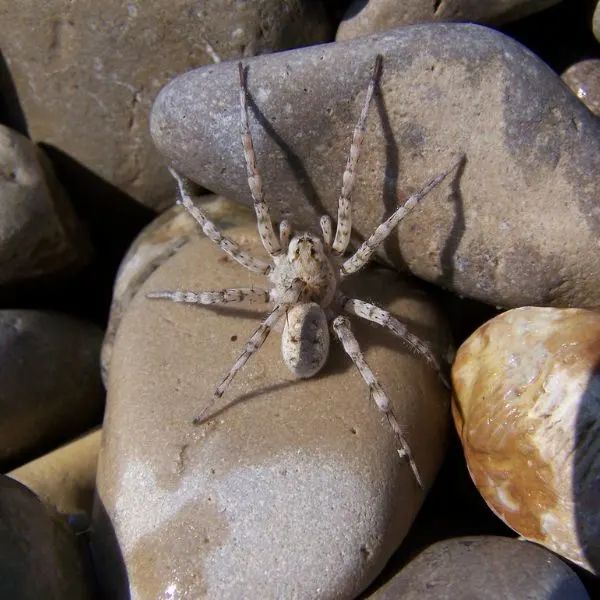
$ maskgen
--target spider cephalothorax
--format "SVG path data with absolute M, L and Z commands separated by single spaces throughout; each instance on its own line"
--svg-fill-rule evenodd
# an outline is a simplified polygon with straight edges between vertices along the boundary
M 329 325 L 362 375 L 379 409 L 383 411 L 399 442 L 398 454 L 408 459 L 418 484 L 422 483 L 416 463 L 386 394 L 365 360 L 346 316 L 338 316 L 339 312 L 357 316 L 387 328 L 430 364 L 447 385 L 444 372 L 432 351 L 402 323 L 387 311 L 364 301 L 347 297 L 338 288 L 345 277 L 360 270 L 369 263 L 375 251 L 410 209 L 446 177 L 454 167 L 430 181 L 424 188 L 412 196 L 372 233 L 353 255 L 344 258 L 349 242 L 352 225 L 350 199 L 370 102 L 376 86 L 382 59 L 378 55 L 367 90 L 363 108 L 354 132 L 339 199 L 337 225 L 334 237 L 331 218 L 326 215 L 320 219 L 321 236 L 305 233 L 294 235 L 290 223 L 283 220 L 276 235 L 262 189 L 262 181 L 258 171 L 248 120 L 247 95 L 243 66 L 239 64 L 242 139 L 249 185 L 257 218 L 259 236 L 270 258 L 269 263 L 259 260 L 242 251 L 237 243 L 221 234 L 216 227 L 192 201 L 186 179 L 171 169 L 178 184 L 181 203 L 202 228 L 203 232 L 225 252 L 248 270 L 267 276 L 273 285 L 271 289 L 241 288 L 212 291 L 170 291 L 150 292 L 147 297 L 194 304 L 219 304 L 244 301 L 272 303 L 274 307 L 251 336 L 245 348 L 223 380 L 217 386 L 211 401 L 194 421 L 199 424 L 216 400 L 221 397 L 235 375 L 253 354 L 258 351 L 276 323 L 285 318 L 282 336 L 282 356 L 287 367 L 299 378 L 311 377 L 321 370 L 329 354 L 330 338 Z

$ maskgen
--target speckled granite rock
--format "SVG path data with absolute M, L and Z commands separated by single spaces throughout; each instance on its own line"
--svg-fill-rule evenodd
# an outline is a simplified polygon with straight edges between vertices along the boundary
M 57 272 L 83 263 L 90 252 L 89 244 L 61 187 L 57 181 L 47 158 L 29 139 L 0 124 L 0 284 L 11 283 Z
M 8 477 L 0 474 L 0 597 L 13 600 L 63 600 L 67 599 L 90 600 L 96 597 L 89 571 L 80 553 L 75 535 L 53 510 L 45 506 L 28 488 Z
M 29 459 L 47 451 L 100 423 L 104 405 L 104 395 L 98 371 L 99 354 L 102 332 L 98 327 L 84 321 L 63 315 L 30 310 L 0 310 L 0 468 L 13 468 L 22 463 L 23 458 Z
M 600 2 L 598 2 L 596 6 L 595 10 L 593 14 L 592 26 L 593 32 L 597 40 L 600 42 Z
M 502 537 L 483 536 L 448 539 L 434 544 L 421 553 L 380 590 L 369 596 L 367 600 L 453 600 L 461 598 L 472 600 L 502 599 L 509 600 L 589 600 L 588 595 L 583 585 L 571 568 L 550 552 L 528 542 Z
M 287 217 L 299 225 L 317 226 L 319 215 L 326 211 L 334 215 L 353 129 L 360 110 L 376 53 L 384 54 L 381 93 L 374 98 L 353 194 L 354 226 L 365 236 L 403 199 L 465 154 L 466 162 L 402 222 L 386 249 L 398 266 L 407 265 L 415 274 L 467 296 L 500 306 L 535 304 L 600 306 L 600 254 L 597 241 L 600 230 L 600 124 L 548 67 L 519 44 L 493 30 L 470 24 L 428 24 L 408 27 L 384 34 L 263 57 L 248 62 L 248 89 L 260 116 L 252 109 L 251 126 L 266 195 L 277 218 Z M 152 136 L 169 163 L 195 181 L 231 199 L 247 203 L 250 199 L 239 133 L 238 80 L 235 64 L 223 64 L 181 75 L 161 91 L 152 110 Z
M 202 234 L 198 225 L 181 206 L 173 206 L 159 216 L 146 227 L 142 231 L 134 241 L 121 262 L 115 281 L 108 325 L 104 338 L 101 355 L 101 368 L 103 380 L 106 386 L 115 336 L 122 317 L 130 302 L 146 279 L 166 260 L 176 252 L 192 238 Z M 217 196 L 207 195 L 195 199 L 206 215 L 222 229 L 238 224 L 255 222 L 254 212 L 249 208 Z
M 261 277 L 250 275 L 205 238 L 189 243 L 150 276 L 126 311 L 116 336 L 109 380 L 109 396 L 99 468 L 95 548 L 102 580 L 113 587 L 107 591 L 110 598 L 123 597 L 124 591 L 113 586 L 118 578 L 110 566 L 118 539 L 133 598 L 151 598 L 180 591 L 194 598 L 258 598 L 277 597 L 353 599 L 375 577 L 408 530 L 424 497 L 406 463 L 399 459 L 387 422 L 371 400 L 364 382 L 336 343 L 322 375 L 296 382 L 281 361 L 279 333 L 274 333 L 238 376 L 209 420 L 199 427 L 192 424 L 264 313 L 262 306 L 224 307 L 193 307 L 146 299 L 143 292 L 167 288 L 214 289 L 251 284 L 264 285 Z M 355 331 L 366 352 L 366 358 L 382 382 L 404 427 L 428 489 L 442 460 L 448 422 L 447 393 L 432 370 L 383 331 L 356 323 Z M 403 282 L 391 271 L 378 270 L 361 276 L 357 288 L 407 320 L 415 331 L 445 351 L 448 345 L 447 328 L 424 294 Z M 259 248 L 255 227 L 235 228 L 228 233 L 246 248 Z
M 155 96 L 162 85 L 175 75 L 195 67 L 233 58 L 326 41 L 331 33 L 320 2 L 277 0 L 198 2 L 194 0 L 139 2 L 117 0 L 64 2 L 59 0 L 41 2 L 0 3 L 0 36 L 3 53 L 14 81 L 32 139 L 50 144 L 72 157 L 89 169 L 151 207 L 163 206 L 172 197 L 172 182 L 148 136 L 148 113 Z
M 539 11 L 558 3 L 561 0 L 488 0 L 484 2 L 477 0 L 448 0 L 432 2 L 428 0 L 404 0 L 400 2 L 395 0 L 353 0 L 338 28 L 336 40 L 344 40 L 401 27 L 411 24 L 432 21 L 464 21 L 496 24 L 505 23 Z
M 587 59 L 571 65 L 561 76 L 563 80 L 572 90 L 575 94 L 596 116 L 600 116 L 600 59 Z
M 52 506 L 60 513 L 66 514 L 73 513 L 85 513 L 91 518 L 96 474 L 96 469 L 101 437 L 100 429 L 79 438 L 37 459 L 10 472 L 9 476 L 25 485 L 34 492 L 45 503 Z
M 491 509 L 521 535 L 546 547 L 593 572 L 600 573 L 600 402 L 600 314 L 586 310 L 524 307 L 503 313 L 479 328 L 459 349 L 452 371 L 455 399 L 453 414 L 472 478 Z

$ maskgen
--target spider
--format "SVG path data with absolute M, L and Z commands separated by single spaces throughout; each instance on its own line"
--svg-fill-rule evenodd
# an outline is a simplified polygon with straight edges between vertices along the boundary
M 239 288 L 210 291 L 155 291 L 147 294 L 148 298 L 203 305 L 234 303 L 244 301 L 273 304 L 273 308 L 250 337 L 245 348 L 223 380 L 218 384 L 210 402 L 194 420 L 195 425 L 201 423 L 217 399 L 221 398 L 236 374 L 261 347 L 274 326 L 285 316 L 281 345 L 283 361 L 296 378 L 309 378 L 321 371 L 329 354 L 330 340 L 329 325 L 365 381 L 377 406 L 385 415 L 399 443 L 398 455 L 408 460 L 417 483 L 422 489 L 423 483 L 409 445 L 393 412 L 388 396 L 366 362 L 346 316 L 337 315 L 338 310 L 365 319 L 386 328 L 405 343 L 435 369 L 444 383 L 448 386 L 442 367 L 430 348 L 389 312 L 367 302 L 345 296 L 339 289 L 341 281 L 367 266 L 377 249 L 401 220 L 429 192 L 443 181 L 456 165 L 434 179 L 413 195 L 373 232 L 351 257 L 343 257 L 351 240 L 351 195 L 361 146 L 365 133 L 368 110 L 381 71 L 382 57 L 378 54 L 369 82 L 363 107 L 354 130 L 338 203 L 337 224 L 334 236 L 331 218 L 327 214 L 320 218 L 321 236 L 305 232 L 295 234 L 290 223 L 283 219 L 276 234 L 264 196 L 248 119 L 248 95 L 243 65 L 238 63 L 240 92 L 241 132 L 249 186 L 256 215 L 259 236 L 270 258 L 268 262 L 257 259 L 242 250 L 236 242 L 224 236 L 193 202 L 189 182 L 174 170 L 169 169 L 178 184 L 179 201 L 201 227 L 205 235 L 233 259 L 252 272 L 267 276 L 273 285 L 271 289 Z

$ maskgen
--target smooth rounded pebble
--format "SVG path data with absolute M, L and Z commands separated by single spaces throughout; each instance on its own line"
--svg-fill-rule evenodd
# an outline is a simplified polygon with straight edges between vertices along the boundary
M 11 283 L 57 272 L 83 263 L 89 256 L 89 242 L 84 235 L 66 196 L 55 177 L 48 159 L 29 139 L 0 124 L 0 284 Z
M 193 237 L 201 235 L 201 230 L 195 220 L 180 206 L 176 205 L 166 210 L 141 231 L 128 250 L 121 262 L 115 280 L 108 324 L 102 345 L 101 358 L 101 370 L 103 382 L 107 385 L 114 340 L 122 317 L 130 302 L 146 279 L 165 261 L 176 252 Z M 221 197 L 210 195 L 206 195 L 194 199 L 206 214 L 221 229 L 226 229 L 234 224 L 248 223 L 255 218 L 253 211 L 244 206 Z
M 596 116 L 600 116 L 600 59 L 588 59 L 576 63 L 570 66 L 561 76 L 563 80 L 571 89 L 575 94 Z
M 404 199 L 464 157 L 451 175 L 402 221 L 385 249 L 398 267 L 408 266 L 416 275 L 467 296 L 498 306 L 537 304 L 592 307 L 600 305 L 600 208 L 600 123 L 568 90 L 557 75 L 522 46 L 496 31 L 472 24 L 427 24 L 407 27 L 384 34 L 246 60 L 251 104 L 251 128 L 265 195 L 277 219 L 287 218 L 298 225 L 317 228 L 320 214 L 337 215 L 337 202 L 351 139 L 377 53 L 384 55 L 380 91 L 373 100 L 353 194 L 353 225 L 362 236 L 367 235 Z M 183 74 L 161 90 L 152 110 L 151 129 L 156 145 L 174 167 L 198 183 L 235 201 L 251 202 L 239 130 L 239 90 L 237 65 L 227 63 Z
M 588 310 L 526 307 L 505 312 L 480 327 L 459 349 L 452 370 L 454 392 L 453 415 L 473 481 L 492 510 L 520 535 L 544 546 L 592 572 L 600 573 L 600 404 L 600 314 Z
M 128 307 L 117 333 L 109 376 L 109 395 L 99 464 L 94 547 L 101 579 L 109 585 L 121 580 L 113 565 L 120 550 L 133 598 L 154 598 L 179 591 L 195 598 L 242 598 L 353 599 L 376 576 L 406 534 L 424 498 L 406 461 L 398 457 L 396 441 L 387 421 L 370 398 L 369 389 L 336 342 L 324 370 L 314 378 L 297 381 L 282 363 L 279 332 L 274 332 L 238 376 L 202 426 L 192 424 L 268 309 L 260 305 L 217 307 L 188 306 L 145 298 L 145 292 L 167 289 L 209 290 L 266 283 L 230 260 L 205 237 L 189 243 L 151 275 Z M 369 325 L 354 323 L 354 330 L 368 361 L 388 394 L 418 463 L 427 490 L 430 486 L 443 458 L 449 417 L 447 393 L 434 371 L 390 335 Z M 381 269 L 361 275 L 347 290 L 389 307 L 442 354 L 448 350 L 449 340 L 446 324 L 424 293 L 400 280 L 394 272 Z M 239 227 L 227 234 L 262 257 L 254 227 Z M 122 598 L 127 590 L 112 587 L 108 592 L 110 598 Z
M 592 29 L 595 37 L 600 43 L 600 2 L 598 2 L 594 11 L 592 21 Z
M 395 0 L 353 0 L 339 26 L 336 36 L 336 40 L 346 40 L 370 34 L 402 27 L 410 24 L 434 21 L 466 21 L 493 24 L 497 25 L 521 18 L 557 4 L 560 0 L 489 0 L 482 2 L 471 0 L 448 0 L 433 2 L 422 0 L 404 0 L 400 2 Z
M 163 207 L 171 198 L 172 181 L 148 135 L 148 114 L 154 98 L 162 85 L 177 74 L 218 61 L 327 41 L 332 35 L 321 1 L 268 0 L 201 2 L 194 0 L 140 2 L 117 0 L 81 0 L 65 3 L 61 0 L 46 0 L 41 6 L 36 3 L 3 3 L 0 30 L 2 49 L 31 137 L 52 146 L 151 208 Z
M 588 594 L 574 571 L 553 554 L 534 544 L 524 541 L 496 536 L 481 536 L 448 539 L 434 544 L 422 552 L 397 574 L 390 582 L 368 597 L 368 600 L 455 600 L 461 598 L 472 600 L 502 599 L 509 600 L 589 600 Z
M 13 468 L 27 460 L 46 452 L 99 424 L 102 418 L 104 398 L 98 367 L 102 331 L 96 326 L 84 321 L 63 315 L 30 310 L 0 310 L 0 468 Z
M 53 510 L 46 506 L 25 486 L 9 477 L 0 474 L 0 597 L 13 600 L 62 600 L 69 599 L 86 600 L 96 598 L 89 568 L 83 558 L 75 535 Z
M 47 504 L 52 506 L 60 513 L 67 514 L 84 513 L 91 517 L 98 456 L 101 439 L 101 430 L 98 429 L 8 473 L 10 477 L 20 482 L 36 493 L 39 498 Z

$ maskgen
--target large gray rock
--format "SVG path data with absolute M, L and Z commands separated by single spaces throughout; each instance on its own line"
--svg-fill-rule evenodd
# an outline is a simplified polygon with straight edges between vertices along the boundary
M 266 310 L 264 306 L 197 307 L 146 299 L 144 292 L 169 288 L 214 289 L 264 283 L 261 277 L 251 276 L 205 238 L 187 244 L 151 275 L 128 306 L 117 332 L 109 375 L 109 393 L 97 482 L 98 498 L 94 543 L 102 580 L 112 586 L 107 595 L 114 599 L 127 595 L 113 566 L 118 541 L 134 599 L 161 597 L 172 584 L 195 598 L 290 598 L 353 599 L 378 573 L 405 536 L 424 498 L 406 462 L 400 459 L 386 419 L 370 399 L 367 385 L 335 342 L 325 369 L 319 376 L 296 382 L 283 364 L 277 330 L 239 374 L 207 422 L 195 427 L 191 421 L 208 402 L 218 381 L 225 375 Z M 448 397 L 435 372 L 384 331 L 355 322 L 355 332 L 375 373 L 379 376 L 405 429 L 428 489 L 443 458 L 448 422 Z M 364 274 L 351 291 L 386 305 L 443 354 L 448 348 L 448 335 L 444 322 L 424 293 L 401 281 L 393 271 L 380 270 Z M 254 228 L 242 227 L 227 233 L 254 251 L 260 246 Z
M 97 326 L 68 316 L 31 310 L 1 310 L 0 315 L 0 468 L 21 464 L 21 459 L 38 455 L 49 450 L 98 424 L 101 420 L 104 404 L 104 394 L 99 375 L 99 355 L 102 332 Z
M 82 263 L 88 256 L 90 248 L 87 240 L 63 190 L 57 181 L 47 158 L 29 139 L 0 124 L 0 284 L 11 283 L 57 272 Z
M 172 182 L 148 136 L 148 113 L 155 96 L 162 85 L 176 74 L 216 61 L 326 41 L 330 30 L 320 2 L 277 0 L 199 2 L 195 0 L 139 2 L 117 0 L 64 2 L 60 0 L 18 3 L 0 0 L 0 36 L 3 54 L 9 66 L 32 139 L 53 145 L 102 177 L 151 207 L 162 206 L 171 199 Z
M 427 24 L 339 43 L 261 57 L 248 62 L 248 84 L 253 103 L 251 126 L 266 194 L 277 218 L 288 217 L 298 224 L 315 226 L 324 210 L 334 215 L 348 148 L 377 52 L 384 55 L 381 94 L 373 102 L 353 196 L 354 226 L 365 236 L 403 199 L 465 154 L 466 162 L 399 225 L 395 239 L 385 247 L 400 267 L 406 263 L 415 274 L 465 295 L 499 306 L 534 304 L 600 306 L 600 253 L 597 246 L 600 229 L 600 124 L 548 67 L 518 43 L 493 30 L 469 24 Z M 241 202 L 250 202 L 239 132 L 238 81 L 236 64 L 224 64 L 183 74 L 161 90 L 152 111 L 151 126 L 154 142 L 173 166 L 209 189 Z
M 454 600 L 460 598 L 472 600 L 502 599 L 507 600 L 589 600 L 588 595 L 583 585 L 571 568 L 551 553 L 530 542 L 494 536 L 483 536 L 448 539 L 434 544 L 421 553 L 382 588 L 369 596 L 367 600 Z
M 90 600 L 96 597 L 89 566 L 83 558 L 75 535 L 55 511 L 46 506 L 25 486 L 9 477 L 0 474 L 0 597 L 13 600 L 63 600 L 67 599 Z
M 485 23 L 497 25 L 521 18 L 557 4 L 560 0 L 488 0 L 484 2 L 477 0 L 400 0 L 353 0 L 337 30 L 336 40 L 345 40 L 382 31 L 389 30 L 416 23 L 432 21 L 464 21 Z

